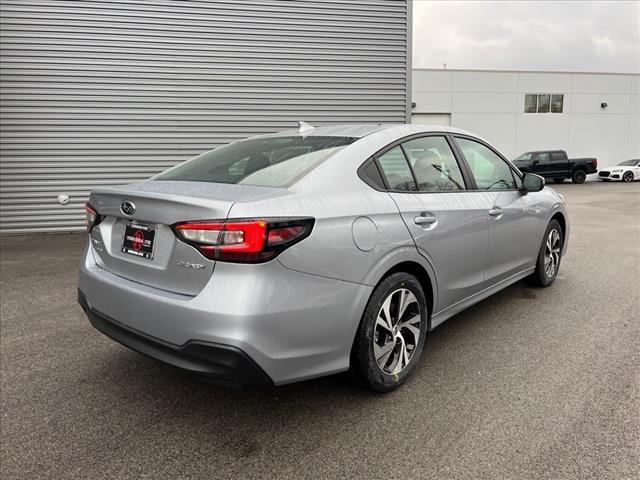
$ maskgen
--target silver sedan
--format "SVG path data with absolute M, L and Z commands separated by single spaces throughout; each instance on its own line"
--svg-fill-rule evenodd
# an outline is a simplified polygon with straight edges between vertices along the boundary
M 540 286 L 549 286 L 556 277 L 570 230 L 563 198 L 534 174 L 522 174 L 487 142 L 473 134 L 453 128 L 413 125 L 357 125 L 313 127 L 302 122 L 297 130 L 250 138 L 211 150 L 144 182 L 92 191 L 86 209 L 89 240 L 80 271 L 78 298 L 93 325 L 106 335 L 139 352 L 184 369 L 216 383 L 231 386 L 278 385 L 348 370 L 362 383 L 375 391 L 388 391 L 404 383 L 420 360 L 427 332 L 454 315 L 524 277 Z

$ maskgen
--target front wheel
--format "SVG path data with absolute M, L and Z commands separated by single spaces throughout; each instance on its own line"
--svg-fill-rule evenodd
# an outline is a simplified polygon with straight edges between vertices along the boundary
M 572 178 L 572 182 L 576 184 L 581 184 L 585 182 L 586 178 L 586 172 L 583 170 L 576 170 L 573 174 Z
M 564 238 L 563 239 L 561 226 L 557 220 L 552 220 L 549 224 L 547 228 L 539 251 L 535 270 L 529 278 L 530 283 L 538 286 L 545 287 L 549 286 L 555 279 L 558 273 L 560 266 Z
M 420 284 L 414 276 L 403 271 L 391 275 L 385 279 L 375 288 L 367 305 L 357 332 L 351 354 L 351 372 L 360 383 L 375 391 L 386 392 L 397 388 L 408 378 L 417 365 L 423 349 L 427 328 L 428 311 L 424 293 Z
M 624 173 L 622 178 L 623 182 L 631 182 L 634 180 L 634 176 L 633 172 L 629 171 L 628 171 Z

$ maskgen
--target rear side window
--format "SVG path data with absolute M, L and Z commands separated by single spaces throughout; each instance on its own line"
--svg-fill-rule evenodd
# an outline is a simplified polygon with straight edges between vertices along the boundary
M 413 169 L 418 186 L 418 191 L 431 192 L 461 190 L 465 189 L 463 177 L 458 164 L 446 139 L 440 136 L 427 136 L 404 142 L 403 147 Z
M 181 164 L 157 176 L 154 180 L 189 181 L 279 187 L 283 187 L 300 178 L 325 160 L 356 140 L 356 138 L 346 137 L 308 136 L 309 137 L 293 136 L 291 137 L 273 137 L 245 140 L 212 150 Z
M 551 156 L 553 161 L 561 161 L 565 159 L 563 153 L 559 152 L 555 152 L 551 154 Z
M 478 188 L 484 190 L 509 190 L 516 189 L 516 186 L 511 169 L 506 162 L 490 149 L 481 143 L 468 139 L 456 137 L 456 140 L 469 166 Z
M 377 190 L 386 190 L 385 185 L 379 170 L 373 158 L 370 158 L 359 168 L 358 173 L 361 179 L 370 186 Z
M 417 191 L 416 186 L 412 174 L 402 150 L 400 146 L 396 146 L 378 157 L 377 160 L 387 181 L 390 190 L 399 191 Z

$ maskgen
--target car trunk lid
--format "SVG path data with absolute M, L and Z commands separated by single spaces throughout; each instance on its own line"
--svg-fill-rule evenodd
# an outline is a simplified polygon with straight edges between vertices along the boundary
M 91 231 L 92 249 L 98 265 L 111 273 L 144 285 L 186 295 L 195 295 L 202 289 L 213 273 L 215 261 L 207 259 L 194 248 L 178 239 L 171 226 L 179 222 L 198 220 L 226 219 L 235 200 L 251 201 L 279 194 L 282 189 L 231 184 L 173 181 L 146 181 L 126 186 L 100 189 L 91 193 L 90 203 L 103 219 Z

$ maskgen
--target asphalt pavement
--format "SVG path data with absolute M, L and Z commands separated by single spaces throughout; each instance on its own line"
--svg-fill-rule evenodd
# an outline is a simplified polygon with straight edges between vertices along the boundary
M 235 391 L 204 384 L 184 373 L 121 347 L 92 328 L 76 302 L 77 269 L 86 235 L 76 234 L 9 236 L 1 237 L 1 327 L 0 331 L 1 475 L 3 479 L 112 479 L 147 478 L 232 479 L 274 478 L 459 479 L 640 479 L 640 184 L 565 184 L 557 187 L 567 198 L 572 231 L 568 252 L 554 286 L 542 290 L 518 283 L 449 320 L 429 335 L 421 364 L 409 382 L 392 394 L 376 395 L 355 386 L 345 374 L 267 390 Z

